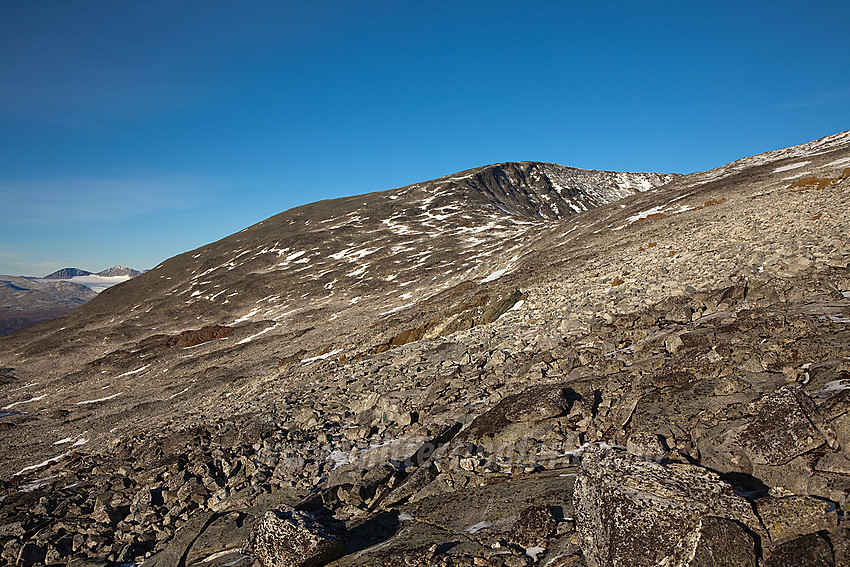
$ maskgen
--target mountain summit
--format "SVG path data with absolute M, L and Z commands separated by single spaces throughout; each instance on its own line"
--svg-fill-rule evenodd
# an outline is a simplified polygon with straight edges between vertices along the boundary
M 850 132 L 744 159 L 713 170 L 686 175 L 592 171 L 533 161 L 490 165 L 387 191 L 314 203 L 278 214 L 233 235 L 172 259 L 102 294 L 64 317 L 0 340 L 0 452 L 0 527 L 3 559 L 28 553 L 30 563 L 85 561 L 163 565 L 332 564 L 336 566 L 519 564 L 656 565 L 743 564 L 817 556 L 839 565 L 846 531 L 838 516 L 850 494 L 847 385 L 850 381 Z M 646 502 L 665 504 L 663 516 Z
M 44 279 L 70 279 L 74 277 L 85 276 L 91 275 L 93 273 L 88 271 L 77 268 L 63 268 L 52 273 L 44 277 Z
M 140 271 L 130 268 L 118 265 L 112 267 L 102 271 L 95 274 L 96 275 L 104 277 L 112 277 L 123 276 L 134 277 L 139 275 L 142 273 Z

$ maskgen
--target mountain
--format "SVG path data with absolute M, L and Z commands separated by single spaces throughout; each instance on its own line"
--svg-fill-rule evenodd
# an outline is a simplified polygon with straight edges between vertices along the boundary
M 122 266 L 117 265 L 100 272 L 95 273 L 77 268 L 66 268 L 58 270 L 44 277 L 44 279 L 50 279 L 69 280 L 76 277 L 89 276 L 96 275 L 94 276 L 108 277 L 125 276 L 134 277 L 140 274 L 140 271 Z
M 16 276 L 0 276 L 0 336 L 4 336 L 30 327 L 38 323 L 64 315 L 98 294 L 87 287 L 75 283 L 64 281 L 40 280 Z
M 137 270 L 118 265 L 117 265 L 97 273 L 93 275 L 104 277 L 110 277 L 125 276 L 134 277 L 140 275 L 141 272 Z M 87 275 L 85 274 L 79 274 L 82 275 Z
M 807 557 L 841 565 L 847 544 L 843 510 L 850 488 L 850 365 L 850 131 L 806 144 L 750 157 L 708 171 L 685 175 L 591 171 L 537 162 L 502 163 L 382 192 L 314 203 L 286 211 L 214 243 L 180 255 L 100 295 L 64 317 L 0 340 L 0 558 L 27 564 L 76 561 L 178 565 L 301 564 L 324 552 L 313 564 L 354 565 L 648 565 L 755 564 L 764 560 L 804 565 Z
M 121 266 L 116 266 L 95 274 L 76 268 L 66 268 L 55 272 L 41 279 L 21 276 L 0 276 L 0 336 L 5 336 L 33 326 L 41 322 L 61 317 L 92 298 L 105 289 L 122 282 L 142 272 Z
M 44 277 L 44 279 L 70 279 L 74 277 L 81 276 L 87 276 L 93 273 L 77 268 L 63 268 L 52 273 Z

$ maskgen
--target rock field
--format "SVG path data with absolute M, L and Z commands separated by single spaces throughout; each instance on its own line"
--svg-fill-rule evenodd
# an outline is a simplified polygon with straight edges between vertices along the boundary
M 281 566 L 715 566 L 850 565 L 850 377 L 850 132 L 748 158 L 706 172 L 682 175 L 593 172 L 530 162 L 489 166 L 386 192 L 317 203 L 283 213 L 218 242 L 179 256 L 97 297 L 69 315 L 0 340 L 0 565 Z

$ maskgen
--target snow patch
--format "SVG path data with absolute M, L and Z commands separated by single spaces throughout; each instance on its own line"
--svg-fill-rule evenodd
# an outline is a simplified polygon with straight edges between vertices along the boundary
M 332 461 L 334 464 L 333 468 L 335 469 L 341 466 L 346 465 L 350 463 L 350 459 L 347 454 L 340 450 L 333 450 L 328 457 L 328 460 Z
M 112 399 L 124 393 L 120 392 L 115 394 L 102 398 L 78 402 L 74 405 L 84 405 L 102 402 Z
M 31 402 L 38 401 L 46 397 L 46 394 L 40 396 L 12 403 L 0 409 L 7 410 L 17 405 Z
M 830 396 L 832 393 L 845 390 L 850 390 L 850 380 L 844 379 L 827 382 L 822 389 L 814 395 L 818 398 L 824 398 Z
M 139 373 L 145 370 L 151 366 L 149 364 L 138 369 L 131 371 L 125 373 L 118 376 L 117 377 L 117 378 L 121 378 L 127 376 Z
M 173 394 L 168 398 L 169 400 L 174 398 L 182 394 L 186 393 L 189 389 L 188 385 L 186 388 L 185 388 L 181 391 L 177 393 Z
M 822 166 L 819 167 L 822 168 L 833 166 L 836 166 L 850 163 L 850 157 L 846 157 L 848 158 L 841 158 L 832 162 L 829 163 Z
M 260 336 L 276 328 L 279 325 L 276 323 L 271 326 L 266 328 L 261 331 L 243 339 L 237 342 L 237 344 L 243 344 L 247 343 Z
M 301 364 L 308 364 L 319 360 L 323 360 L 342 352 L 342 349 L 337 349 L 324 354 L 313 357 L 306 358 L 301 360 Z
M 34 491 L 38 489 L 49 485 L 54 480 L 61 476 L 57 474 L 35 480 L 28 483 L 23 484 L 18 488 L 19 492 L 29 493 Z
M 61 454 L 57 456 L 46 460 L 38 464 L 25 467 L 12 476 L 19 476 L 29 471 L 36 470 L 44 467 L 52 463 L 57 462 L 71 453 L 67 452 Z
M 493 281 L 501 277 L 511 268 L 505 267 L 492 273 L 480 281 L 479 283 L 485 283 Z
M 806 161 L 797 163 L 781 166 L 773 170 L 774 173 L 777 173 L 791 170 L 800 168 L 805 166 L 811 163 L 811 161 Z
M 487 521 L 483 521 L 468 527 L 463 530 L 463 532 L 473 534 L 484 529 L 491 527 L 494 523 Z

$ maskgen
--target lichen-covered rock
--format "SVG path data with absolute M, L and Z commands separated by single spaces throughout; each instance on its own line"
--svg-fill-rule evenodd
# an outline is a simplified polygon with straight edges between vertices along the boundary
M 311 567 L 332 561 L 343 553 L 349 543 L 349 536 L 343 523 L 327 515 L 296 510 L 288 507 L 268 511 L 252 530 L 249 536 L 246 548 L 248 552 L 255 556 L 263 567 Z
M 528 548 L 530 548 L 544 541 L 554 533 L 557 527 L 557 520 L 549 507 L 545 506 L 532 506 L 521 511 L 508 536 L 509 542 Z
M 832 567 L 836 565 L 832 551 L 828 543 L 823 538 L 816 534 L 809 534 L 787 542 L 778 546 L 764 562 L 764 567 Z
M 836 528 L 838 519 L 836 507 L 828 502 L 807 496 L 792 495 L 780 498 L 766 496 L 756 501 L 756 510 L 768 532 L 771 542 L 776 544 L 791 540 L 799 536 L 817 532 L 822 530 L 830 531 Z
M 839 566 L 850 565 L 850 529 L 845 527 L 841 527 L 828 534 L 833 551 L 835 564 Z
M 568 410 L 571 402 L 564 389 L 560 384 L 536 386 L 530 388 L 510 399 L 505 408 L 505 418 L 512 422 L 533 422 L 557 416 Z
M 754 539 L 750 533 L 738 523 L 729 519 L 710 516 L 701 518 L 699 529 L 699 539 L 697 543 L 693 559 L 688 565 L 692 567 L 756 567 L 758 563 L 755 551 Z
M 728 537 L 730 527 L 705 518 L 714 517 L 730 519 L 757 533 L 763 530 L 749 503 L 732 491 L 732 487 L 720 480 L 717 474 L 703 468 L 684 464 L 663 465 L 631 455 L 620 449 L 594 447 L 585 453 L 582 471 L 575 482 L 574 503 L 580 543 L 589 567 L 632 567 L 664 565 L 670 567 L 703 565 L 707 558 L 725 546 L 724 556 L 729 565 L 747 565 L 753 555 L 753 541 L 742 536 Z
M 781 465 L 787 463 L 795 457 L 829 442 L 834 443 L 834 434 L 820 416 L 816 407 L 809 397 L 794 385 L 785 385 L 772 392 L 761 401 L 762 406 L 759 412 L 742 433 L 742 441 L 749 458 L 754 464 Z

